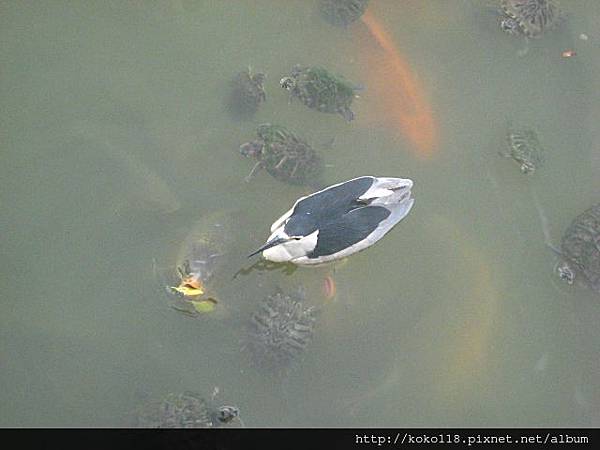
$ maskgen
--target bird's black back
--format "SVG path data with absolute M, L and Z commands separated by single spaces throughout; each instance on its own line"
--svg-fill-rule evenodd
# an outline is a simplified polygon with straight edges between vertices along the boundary
M 341 216 L 351 210 L 364 205 L 357 201 L 358 197 L 365 193 L 372 185 L 375 179 L 369 176 L 364 176 L 329 188 L 300 200 L 294 209 L 293 215 L 301 215 L 310 213 L 314 220 L 319 224 L 325 221 L 329 218 L 333 218 Z
M 358 200 L 372 185 L 376 179 L 366 175 L 347 182 L 324 190 L 299 201 L 285 227 L 286 233 L 291 236 L 305 236 L 319 229 L 318 239 L 316 247 L 308 256 L 312 258 L 334 254 L 363 240 L 376 229 L 378 225 L 390 215 L 390 210 L 380 206 L 371 206 Z
M 380 206 L 363 206 L 352 210 L 334 220 L 327 223 L 320 227 L 316 246 L 312 252 L 308 255 L 311 258 L 330 255 L 341 251 L 367 238 L 391 213 L 387 208 Z

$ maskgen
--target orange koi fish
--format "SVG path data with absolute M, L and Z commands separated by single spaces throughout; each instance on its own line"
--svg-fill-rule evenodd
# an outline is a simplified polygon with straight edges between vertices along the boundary
M 367 75 L 369 90 L 375 94 L 377 104 L 373 107 L 379 110 L 380 119 L 393 127 L 398 127 L 403 134 L 407 137 L 417 151 L 417 156 L 424 158 L 430 158 L 438 142 L 438 133 L 432 110 L 418 79 L 412 71 L 409 65 L 399 51 L 388 32 L 368 9 L 361 19 L 380 48 L 379 52 L 374 53 L 370 51 L 366 52 L 369 59 L 376 58 L 364 66 L 371 69 Z
M 464 301 L 452 305 L 452 312 L 446 311 L 447 315 L 457 314 L 457 320 L 448 325 L 440 343 L 442 350 L 440 357 L 440 370 L 432 386 L 439 398 L 449 401 L 456 399 L 464 399 L 475 392 L 473 386 L 486 386 L 493 382 L 494 353 L 493 348 L 500 320 L 500 296 L 495 281 L 499 274 L 492 275 L 492 265 L 484 252 L 476 246 L 468 236 L 452 221 L 442 216 L 433 216 L 431 231 L 446 242 L 453 242 L 456 260 L 460 262 L 469 282 L 464 284 Z M 433 320 L 440 320 L 439 311 L 434 315 Z

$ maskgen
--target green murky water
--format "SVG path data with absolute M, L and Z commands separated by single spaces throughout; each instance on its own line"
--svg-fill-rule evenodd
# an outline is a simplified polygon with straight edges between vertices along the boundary
M 340 30 L 319 19 L 315 1 L 172 1 L 158 2 L 0 2 L 1 289 L 0 322 L 0 426 L 129 426 L 133 410 L 143 399 L 191 389 L 209 395 L 218 385 L 222 401 L 239 405 L 247 426 L 599 426 L 600 410 L 599 296 L 583 288 L 561 286 L 552 275 L 555 257 L 544 243 L 544 231 L 555 244 L 574 216 L 600 199 L 599 77 L 600 5 L 594 0 L 562 1 L 569 18 L 563 28 L 532 44 L 527 56 L 517 56 L 522 41 L 503 34 L 476 1 L 372 0 L 373 12 L 419 77 L 431 103 L 440 139 L 428 160 L 416 157 L 411 142 L 373 115 L 369 73 L 381 69 L 364 65 L 369 36 L 362 22 Z M 253 163 L 240 156 L 236 148 L 252 137 L 257 124 L 268 120 L 288 125 L 320 148 L 327 165 L 324 178 L 332 183 L 365 174 L 408 177 L 414 180 L 415 209 L 384 240 L 336 269 L 337 298 L 325 306 L 316 335 L 299 366 L 279 384 L 251 366 L 241 351 L 244 321 L 260 298 L 279 286 L 303 285 L 318 293 L 322 277 L 317 269 L 300 269 L 289 277 L 277 272 L 255 272 L 232 279 L 234 271 L 249 264 L 244 257 L 266 239 L 270 224 L 304 191 L 260 173 L 249 184 L 243 182 Z M 241 212 L 233 253 L 221 286 L 221 300 L 229 316 L 190 319 L 170 309 L 154 280 L 152 260 L 167 261 L 199 218 L 224 207 Z M 295 64 L 322 64 L 365 86 L 355 105 L 357 119 L 349 125 L 339 116 L 318 113 L 288 100 L 277 81 Z M 547 150 L 547 164 L 531 176 L 523 176 L 516 165 L 498 156 L 508 120 L 536 128 Z M 225 107 L 229 79 L 248 65 L 267 73 L 267 101 L 251 121 L 233 121 Z M 561 58 L 562 50 L 576 49 L 574 58 Z

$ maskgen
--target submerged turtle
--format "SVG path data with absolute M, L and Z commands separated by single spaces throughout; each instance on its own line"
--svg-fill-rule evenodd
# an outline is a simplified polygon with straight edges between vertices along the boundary
M 562 15 L 560 11 L 558 1 L 554 0 L 501 0 L 501 6 L 502 16 L 500 20 L 500 26 L 502 30 L 509 34 L 516 35 L 520 35 L 530 38 L 539 38 L 547 31 L 557 26 L 562 19 Z
M 241 145 L 240 152 L 243 156 L 256 158 L 257 162 L 246 179 L 247 181 L 261 168 L 265 168 L 267 172 L 277 179 L 292 184 L 310 184 L 319 179 L 322 169 L 322 160 L 308 143 L 296 136 L 293 132 L 282 126 L 266 123 L 258 126 L 257 131 L 258 139 Z
M 162 401 L 150 403 L 141 408 L 137 416 L 136 426 L 147 428 L 210 428 L 235 426 L 236 419 L 241 422 L 239 418 L 239 411 L 238 407 L 228 405 L 214 406 L 212 400 L 207 400 L 196 393 L 187 391 L 179 394 L 172 393 L 167 395 Z
M 280 85 L 290 92 L 290 96 L 297 98 L 309 108 L 328 113 L 339 113 L 349 122 L 354 119 L 354 114 L 350 107 L 355 96 L 356 91 L 360 89 L 341 77 L 336 76 L 320 66 L 304 67 L 297 65 L 293 67 L 290 76 L 285 77 L 280 80 Z
M 164 269 L 155 271 L 161 285 L 167 292 L 173 308 L 193 316 L 204 313 L 213 311 L 218 303 L 218 298 L 215 291 L 217 276 L 224 266 L 226 257 L 229 253 L 232 242 L 232 233 L 230 228 L 235 221 L 232 212 L 226 211 L 219 211 L 200 219 L 192 228 L 180 246 L 175 262 L 178 278 L 177 284 L 170 282 L 172 277 L 172 269 L 170 269 L 171 276 L 163 276 Z
M 600 204 L 596 204 L 574 219 L 563 235 L 560 251 L 561 260 L 557 266 L 557 271 L 561 279 L 572 285 L 576 278 L 582 279 L 584 283 L 600 294 Z
M 265 74 L 260 72 L 254 73 L 249 66 L 247 69 L 237 74 L 232 83 L 232 89 L 229 101 L 229 109 L 234 116 L 240 118 L 248 118 L 255 114 L 260 104 L 266 101 L 266 95 L 264 87 Z
M 252 316 L 248 328 L 248 337 L 245 348 L 249 350 L 258 366 L 266 368 L 276 373 L 285 372 L 296 359 L 305 351 L 312 339 L 317 315 L 317 310 L 315 306 L 307 306 L 304 291 L 299 290 L 297 294 L 291 296 L 279 291 L 261 301 L 257 309 Z
M 319 6 L 320 12 L 323 18 L 329 23 L 335 26 L 339 26 L 346 27 L 360 18 L 364 13 L 370 0 L 321 0 Z
M 529 173 L 533 172 L 544 163 L 544 150 L 540 143 L 536 132 L 531 129 L 516 129 L 509 125 L 509 129 L 507 135 L 507 139 L 508 149 L 499 153 L 503 156 L 514 160 L 520 165 L 521 173 Z

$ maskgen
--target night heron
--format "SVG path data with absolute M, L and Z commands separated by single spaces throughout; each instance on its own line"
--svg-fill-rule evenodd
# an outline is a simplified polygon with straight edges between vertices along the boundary
M 300 265 L 309 265 L 322 264 L 342 258 L 363 250 L 372 245 L 380 239 L 408 214 L 415 202 L 410 193 L 413 183 L 410 179 L 362 176 L 326 188 L 296 201 L 292 208 L 271 225 L 271 234 L 266 243 L 248 257 L 262 252 L 265 259 L 276 262 L 289 262 Z

